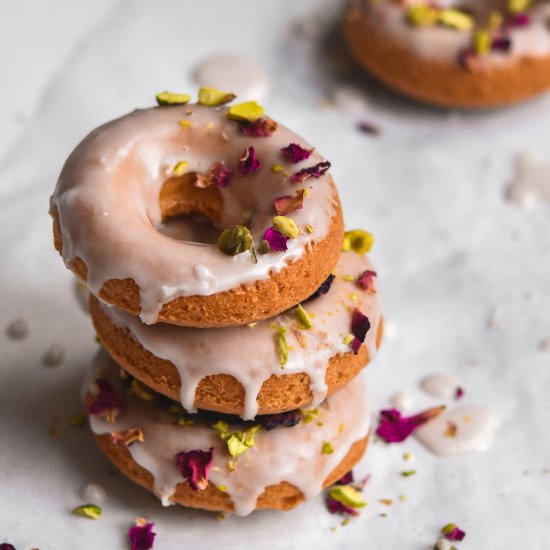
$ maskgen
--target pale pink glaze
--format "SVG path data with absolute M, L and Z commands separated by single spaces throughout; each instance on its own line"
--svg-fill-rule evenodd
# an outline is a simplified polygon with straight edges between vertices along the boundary
M 336 199 L 329 185 L 329 174 L 318 179 L 310 178 L 303 184 L 293 184 L 284 172 L 274 173 L 270 167 L 278 163 L 290 174 L 325 160 L 315 152 L 308 160 L 292 165 L 279 151 L 293 141 L 309 148 L 304 140 L 283 126 L 268 138 L 253 138 L 241 134 L 237 123 L 226 117 L 227 107 L 208 108 L 199 104 L 138 110 L 96 129 L 78 145 L 65 163 L 50 204 L 58 210 L 63 242 L 63 259 L 67 265 L 79 256 L 88 266 L 88 288 L 96 296 L 106 280 L 132 278 L 140 286 L 141 317 L 144 322 L 154 323 L 162 305 L 180 296 L 210 295 L 237 287 L 241 284 L 269 278 L 271 272 L 281 271 L 289 261 L 300 258 L 313 242 L 324 239 L 328 233 L 331 220 L 336 211 Z M 257 246 L 275 214 L 272 200 L 282 195 L 292 195 L 302 187 L 310 190 L 302 209 L 289 214 L 303 232 L 298 237 L 288 241 L 288 252 L 273 252 L 259 256 L 255 265 L 247 252 L 233 257 L 221 253 L 217 246 L 178 241 L 160 233 L 161 216 L 158 197 L 162 185 L 172 174 L 173 167 L 181 160 L 189 162 L 187 170 L 207 173 L 213 164 L 222 161 L 235 172 L 230 185 L 221 190 L 224 205 L 221 228 L 242 224 L 252 215 L 250 228 Z M 237 175 L 239 160 L 248 146 L 253 146 L 263 166 L 258 172 L 242 176 Z M 182 128 L 178 122 L 184 119 L 191 121 L 191 127 Z M 311 234 L 303 229 L 307 223 L 315 229 Z
M 352 351 L 343 340 L 351 331 L 351 314 L 356 307 L 369 318 L 371 327 L 366 336 L 365 343 L 371 361 L 376 353 L 376 336 L 381 318 L 381 308 L 375 277 L 372 290 L 366 291 L 357 284 L 357 277 L 366 270 L 374 270 L 368 259 L 353 252 L 343 252 L 334 272 L 336 276 L 329 293 L 302 305 L 312 318 L 313 328 L 301 331 L 294 315 L 294 308 L 274 318 L 258 323 L 252 327 L 247 326 L 205 330 L 162 324 L 146 325 L 136 317 L 103 304 L 104 311 L 114 324 L 127 328 L 136 340 L 146 349 L 158 357 L 171 361 L 179 372 L 181 383 L 181 405 L 192 412 L 196 388 L 201 379 L 209 375 L 220 374 L 230 374 L 240 381 L 245 390 L 245 405 L 242 418 L 253 418 L 257 413 L 257 396 L 263 382 L 273 375 L 307 373 L 310 377 L 315 406 L 325 398 L 327 391 L 325 376 L 329 360 L 336 355 Z M 281 366 L 275 344 L 275 334 L 279 326 L 287 327 L 286 338 L 290 349 L 287 365 Z M 306 340 L 303 348 L 295 336 L 298 332 Z
M 432 26 L 426 27 L 414 26 L 407 22 L 405 12 L 406 8 L 415 4 L 425 4 L 425 0 L 407 0 L 400 2 L 393 0 L 379 0 L 375 2 L 368 0 L 355 0 L 351 4 L 360 9 L 362 15 L 369 24 L 375 23 L 378 30 L 388 33 L 388 38 L 420 57 L 452 62 L 456 62 L 461 52 L 472 46 L 474 31 L 462 31 L 440 26 Z M 511 39 L 511 50 L 507 52 L 494 51 L 483 57 L 488 64 L 502 64 L 518 57 L 527 56 L 543 56 L 550 55 L 550 32 L 546 23 L 550 17 L 550 4 L 545 0 L 538 0 L 530 11 L 531 25 L 512 29 L 508 33 Z M 503 10 L 506 5 L 506 0 L 439 0 L 436 4 L 444 8 L 451 7 L 470 8 L 480 25 L 485 24 L 488 14 L 494 10 Z
M 237 459 L 235 471 L 229 471 L 228 462 L 231 458 L 224 443 L 214 429 L 202 422 L 185 427 L 175 425 L 173 415 L 160 409 L 154 404 L 133 397 L 125 401 L 125 410 L 117 419 L 115 425 L 98 416 L 90 416 L 91 428 L 95 434 L 105 434 L 141 426 L 145 441 L 134 443 L 128 448 L 133 460 L 151 473 L 154 479 L 154 491 L 165 506 L 170 504 L 177 484 L 183 479 L 173 460 L 176 452 L 214 448 L 214 457 L 209 479 L 217 487 L 224 486 L 232 501 L 237 515 L 247 515 L 254 510 L 258 496 L 269 486 L 285 481 L 299 488 L 307 500 L 321 493 L 323 482 L 334 468 L 341 462 L 353 444 L 368 435 L 370 424 L 366 379 L 363 373 L 343 389 L 329 398 L 319 407 L 320 415 L 315 421 L 308 423 L 301 422 L 293 427 L 280 427 L 270 431 L 261 430 L 255 437 L 255 445 Z M 101 378 L 110 380 L 113 385 L 120 383 L 117 366 L 103 349 L 99 351 L 84 387 L 85 392 L 96 393 L 94 379 Z M 322 445 L 330 441 L 335 451 L 331 454 L 322 454 Z

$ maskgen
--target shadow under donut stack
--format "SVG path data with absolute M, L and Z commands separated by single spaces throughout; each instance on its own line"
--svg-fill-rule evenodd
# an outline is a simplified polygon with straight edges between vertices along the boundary
M 203 87 L 195 105 L 186 94 L 158 93 L 158 107 L 134 111 L 91 132 L 67 159 L 51 201 L 55 245 L 67 265 L 90 290 L 90 315 L 102 345 L 85 383 L 85 399 L 92 430 L 101 449 L 125 475 L 155 493 L 163 502 L 244 515 L 261 508 L 288 510 L 340 480 L 365 453 L 370 430 L 366 382 L 362 369 L 375 355 L 383 332 L 375 271 L 365 255 L 373 239 L 364 231 L 343 232 L 341 205 L 326 161 L 301 138 L 265 115 L 257 102 L 233 103 L 234 95 Z M 201 215 L 212 224 L 205 226 L 182 215 Z

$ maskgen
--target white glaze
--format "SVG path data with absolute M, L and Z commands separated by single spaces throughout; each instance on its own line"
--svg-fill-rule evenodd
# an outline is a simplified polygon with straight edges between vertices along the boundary
M 550 163 L 539 159 L 529 151 L 525 151 L 517 155 L 516 160 L 515 177 L 506 189 L 506 198 L 510 201 L 520 206 L 531 206 L 543 202 L 550 202 Z
M 329 185 L 329 174 L 317 179 L 311 178 L 301 185 L 292 184 L 283 172 L 273 173 L 270 168 L 273 164 L 281 164 L 291 173 L 323 161 L 316 152 L 307 160 L 291 166 L 279 150 L 293 142 L 309 147 L 303 139 L 281 125 L 270 138 L 251 138 L 241 134 L 237 123 L 226 118 L 227 107 L 209 108 L 197 105 L 137 110 L 95 130 L 75 149 L 66 162 L 50 204 L 58 210 L 63 242 L 63 259 L 67 265 L 79 256 L 88 266 L 87 286 L 96 296 L 106 280 L 131 278 L 140 286 L 141 318 L 148 323 L 154 323 L 162 305 L 180 296 L 209 295 L 234 288 L 244 283 L 267 279 L 272 272 L 281 271 L 289 261 L 301 258 L 312 242 L 326 238 L 336 207 L 336 199 Z M 299 188 L 311 189 L 302 209 L 288 214 L 301 229 L 307 224 L 315 228 L 314 234 L 305 232 L 288 242 L 288 251 L 259 255 L 257 264 L 253 263 L 250 254 L 244 253 L 233 257 L 225 255 L 214 245 L 207 246 L 174 240 L 161 234 L 157 228 L 162 223 L 158 197 L 164 181 L 170 177 L 172 168 L 180 160 L 189 161 L 188 171 L 206 173 L 214 163 L 222 161 L 234 171 L 230 185 L 220 191 L 224 205 L 220 226 L 224 228 L 242 224 L 251 210 L 255 211 L 249 227 L 258 246 L 265 230 L 271 225 L 274 213 L 273 199 L 285 194 L 294 195 Z M 258 171 L 244 176 L 238 176 L 238 160 L 248 146 L 254 146 L 263 167 Z M 212 276 L 207 279 L 198 277 L 194 267 L 198 264 L 206 266 Z M 177 122 L 183 119 L 191 121 L 191 127 L 183 129 Z
M 404 48 L 420 57 L 441 60 L 455 63 L 459 58 L 459 54 L 472 46 L 474 31 L 461 31 L 441 26 L 420 27 L 408 23 L 404 11 L 410 5 L 426 3 L 422 0 L 407 0 L 400 2 L 393 0 L 381 0 L 374 2 L 367 0 L 357 0 L 352 4 L 359 8 L 361 16 L 370 24 L 374 23 L 379 30 L 388 34 L 389 38 Z M 539 0 L 529 11 L 532 23 L 526 27 L 509 29 L 508 35 L 511 40 L 511 50 L 505 53 L 494 51 L 484 57 L 484 61 L 491 65 L 499 65 L 508 62 L 512 59 L 524 56 L 543 56 L 550 55 L 550 32 L 547 27 L 547 21 L 550 16 L 550 4 L 544 0 Z M 506 5 L 505 0 L 471 0 L 467 1 L 455 0 L 441 0 L 436 3 L 442 7 L 453 7 L 470 8 L 475 16 L 478 25 L 484 25 L 489 14 L 496 9 L 503 10 Z
M 223 54 L 210 57 L 200 62 L 196 67 L 193 74 L 195 82 L 200 86 L 206 86 L 229 92 L 235 93 L 241 100 L 252 100 L 262 98 L 267 92 L 270 86 L 270 80 L 264 68 L 252 59 L 234 55 Z
M 83 311 L 88 315 L 89 313 L 88 306 L 90 295 L 90 293 L 86 286 L 76 278 L 73 281 L 73 288 L 74 294 L 78 304 Z
M 460 382 L 452 375 L 445 373 L 434 373 L 423 378 L 420 383 L 420 386 L 422 390 L 433 397 L 441 399 L 445 399 L 449 400 L 455 398 L 457 389 L 460 387 Z
M 352 252 L 343 252 L 335 271 L 336 276 L 329 293 L 302 305 L 312 317 L 313 329 L 299 331 L 294 315 L 294 309 L 266 321 L 260 322 L 251 328 L 247 326 L 203 330 L 165 324 L 145 325 L 136 317 L 109 306 L 102 305 L 104 311 L 114 324 L 127 328 L 135 339 L 146 349 L 158 357 L 171 361 L 178 370 L 181 382 L 181 403 L 186 410 L 193 411 L 196 388 L 201 379 L 208 375 L 229 374 L 235 377 L 245 388 L 245 405 L 242 418 L 253 418 L 257 413 L 257 396 L 263 382 L 273 375 L 307 373 L 311 380 L 314 404 L 321 402 L 326 396 L 325 374 L 330 358 L 342 353 L 350 352 L 349 346 L 342 341 L 351 332 L 351 314 L 356 307 L 368 317 L 371 324 L 365 342 L 370 360 L 376 355 L 376 336 L 381 317 L 380 303 L 375 278 L 372 292 L 363 290 L 356 282 L 357 277 L 366 270 L 374 270 L 369 260 Z M 287 328 L 286 337 L 289 349 L 287 365 L 281 366 L 275 344 L 276 328 L 281 325 Z M 307 338 L 302 347 L 297 339 L 297 333 Z M 344 276 L 351 276 L 353 280 L 345 281 Z
M 253 511 L 258 497 L 266 487 L 285 481 L 299 488 L 307 500 L 321 493 L 323 482 L 329 474 L 343 459 L 353 444 L 367 435 L 370 424 L 366 380 L 363 373 L 340 391 L 332 396 L 320 407 L 321 415 L 317 420 L 306 424 L 302 422 L 293 427 L 282 427 L 269 431 L 262 430 L 255 437 L 255 445 L 238 458 L 236 469 L 230 473 L 227 463 L 231 458 L 224 443 L 216 432 L 207 424 L 199 422 L 184 428 L 174 424 L 174 417 L 154 404 L 134 398 L 125 400 L 125 410 L 118 417 L 115 424 L 110 424 L 98 416 L 90 416 L 91 428 L 95 434 L 105 434 L 139 426 L 144 432 L 144 441 L 132 444 L 129 448 L 132 459 L 150 472 L 154 479 L 155 492 L 165 505 L 171 504 L 170 499 L 182 477 L 174 462 L 174 455 L 181 451 L 215 448 L 209 480 L 218 487 L 225 485 L 238 515 L 247 515 Z M 118 368 L 103 349 L 99 351 L 85 387 L 90 392 L 95 392 L 94 380 L 99 377 L 106 378 L 114 385 L 120 380 L 117 375 Z M 331 442 L 335 451 L 331 454 L 322 454 L 321 449 L 324 442 Z
M 414 434 L 418 441 L 433 453 L 442 456 L 450 456 L 469 452 L 485 450 L 490 444 L 496 423 L 494 415 L 488 408 L 481 406 L 463 406 L 444 412 L 417 429 Z M 456 425 L 456 434 L 452 437 L 452 425 Z

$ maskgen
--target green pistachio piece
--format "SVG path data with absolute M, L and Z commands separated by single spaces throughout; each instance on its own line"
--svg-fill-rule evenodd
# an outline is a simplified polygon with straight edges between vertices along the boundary
M 172 93 L 173 92 L 164 91 L 156 94 L 156 100 L 159 105 L 181 105 L 185 104 L 189 102 L 192 96 L 186 94 Z
M 334 448 L 331 442 L 324 442 L 322 446 L 322 453 L 325 454 L 333 454 L 334 452 Z
M 287 329 L 282 325 L 278 327 L 276 335 L 276 341 L 277 349 L 279 356 L 279 361 L 281 365 L 285 365 L 288 361 L 288 347 L 285 334 Z
M 294 311 L 294 315 L 300 324 L 303 329 L 311 329 L 313 325 L 311 318 L 304 308 L 303 308 L 301 304 L 296 307 Z
M 257 259 L 254 248 L 252 236 L 248 228 L 238 225 L 230 229 L 225 229 L 221 234 L 218 241 L 218 248 L 225 254 L 232 256 L 240 254 L 249 250 L 252 255 L 254 262 L 257 263 Z
M 330 489 L 329 493 L 330 497 L 339 502 L 354 509 L 359 509 L 364 507 L 368 504 L 364 499 L 361 492 L 350 485 L 336 485 Z
M 283 235 L 287 237 L 292 239 L 298 236 L 299 230 L 295 223 L 292 219 L 285 216 L 275 216 L 273 219 L 273 225 L 276 230 Z
M 72 510 L 72 514 L 93 519 L 97 519 L 101 516 L 102 510 L 100 507 L 94 504 L 86 504 L 77 507 Z

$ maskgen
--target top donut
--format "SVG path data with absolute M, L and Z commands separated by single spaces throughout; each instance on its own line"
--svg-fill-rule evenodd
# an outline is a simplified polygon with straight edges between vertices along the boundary
M 230 104 L 235 96 L 203 87 L 197 104 L 189 104 L 190 96 L 165 92 L 157 95 L 158 107 L 135 111 L 93 130 L 73 151 L 66 162 L 49 205 L 54 222 L 54 242 L 68 268 L 78 276 L 95 296 L 128 312 L 139 315 L 145 323 L 163 322 L 192 327 L 219 327 L 240 325 L 271 317 L 306 299 L 321 285 L 336 265 L 343 240 L 342 212 L 337 192 L 328 171 L 330 164 L 299 136 L 265 115 L 263 108 L 254 102 Z M 217 245 L 178 240 L 160 232 L 164 221 L 175 216 L 195 212 L 208 218 L 220 231 Z
M 420 100 L 445 106 L 482 107 L 502 105 L 529 98 L 550 88 L 550 2 L 546 0 L 351 0 L 349 4 L 344 23 L 344 36 L 351 52 L 357 61 L 382 81 L 396 90 Z

